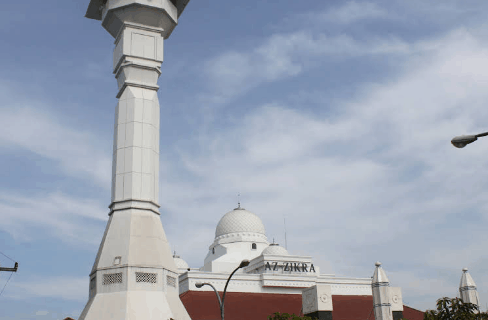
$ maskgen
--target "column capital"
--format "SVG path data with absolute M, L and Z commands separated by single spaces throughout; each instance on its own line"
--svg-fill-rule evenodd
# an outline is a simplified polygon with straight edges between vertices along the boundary
M 163 29 L 163 36 L 165 39 L 169 37 L 177 24 L 178 19 L 189 0 L 160 0 L 156 1 L 150 0 L 91 0 L 88 8 L 85 17 L 102 21 L 102 26 L 115 38 L 120 31 L 124 23 L 129 22 L 155 27 Z

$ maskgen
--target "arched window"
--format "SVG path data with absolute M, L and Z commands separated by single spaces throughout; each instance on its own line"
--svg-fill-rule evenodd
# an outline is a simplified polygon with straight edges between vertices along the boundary
M 256 243 L 252 243 L 252 248 L 253 250 L 257 249 Z
M 215 248 L 212 248 L 212 254 L 215 254 Z

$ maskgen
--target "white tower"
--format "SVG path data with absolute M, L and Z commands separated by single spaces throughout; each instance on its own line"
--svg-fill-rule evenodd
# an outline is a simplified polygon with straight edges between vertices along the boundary
M 177 20 L 189 0 L 91 0 L 85 17 L 102 21 L 102 25 L 115 39 L 113 70 L 118 84 L 118 103 L 116 109 L 113 156 L 112 189 L 109 220 L 90 275 L 89 300 L 78 320 L 135 319 L 147 320 L 190 319 L 179 297 L 177 268 L 173 259 L 160 218 L 158 199 L 160 113 L 157 92 L 157 81 L 161 73 L 160 68 L 163 61 L 163 39 L 168 38 L 177 24 Z
M 479 306 L 479 298 L 477 290 L 476 285 L 471 276 L 468 272 L 468 268 L 463 268 L 463 273 L 460 282 L 459 288 L 460 296 L 463 302 L 466 303 L 470 303 L 475 304 L 478 308 Z
M 389 281 L 384 271 L 381 267 L 380 261 L 375 263 L 376 268 L 373 276 L 372 283 L 373 305 L 374 308 L 375 320 L 393 320 L 393 316 L 389 294 Z

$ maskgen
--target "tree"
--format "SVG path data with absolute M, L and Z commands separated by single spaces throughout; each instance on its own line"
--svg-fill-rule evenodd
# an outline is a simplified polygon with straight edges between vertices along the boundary
M 445 297 L 437 300 L 437 310 L 427 310 L 424 315 L 424 320 L 481 320 L 488 319 L 488 313 L 484 312 L 478 312 L 478 307 L 474 304 L 469 303 L 465 303 L 459 298 L 451 298 Z
M 282 313 L 277 312 L 273 314 L 275 315 L 273 316 L 268 316 L 268 320 L 316 320 L 316 318 L 313 318 L 306 316 L 301 317 L 294 314 Z
M 268 316 L 268 320 L 317 320 L 317 318 L 313 318 L 306 316 L 301 317 L 294 314 L 283 313 L 281 314 L 278 312 L 274 313 L 274 316 Z M 404 318 L 403 318 L 399 320 L 409 320 Z

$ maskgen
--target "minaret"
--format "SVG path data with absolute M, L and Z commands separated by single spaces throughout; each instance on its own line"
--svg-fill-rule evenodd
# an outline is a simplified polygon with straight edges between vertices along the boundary
M 375 263 L 376 268 L 373 276 L 372 283 L 373 305 L 374 308 L 375 320 L 393 320 L 393 316 L 389 294 L 389 281 L 384 271 L 381 267 L 380 261 Z
M 118 85 L 118 103 L 116 107 L 112 175 L 112 188 L 109 218 L 90 276 L 89 299 L 78 320 L 135 319 L 148 320 L 191 319 L 179 298 L 177 269 L 160 218 L 158 199 L 160 110 L 157 94 L 157 81 L 161 73 L 160 67 L 163 61 L 163 39 L 167 39 L 177 24 L 177 20 L 189 0 L 91 0 L 86 13 L 87 18 L 101 20 L 103 26 L 115 39 L 113 69 Z
M 459 288 L 460 296 L 463 302 L 466 303 L 470 303 L 475 304 L 479 309 L 479 298 L 477 290 L 476 285 L 471 276 L 468 272 L 468 268 L 463 268 L 463 273 L 460 282 Z

